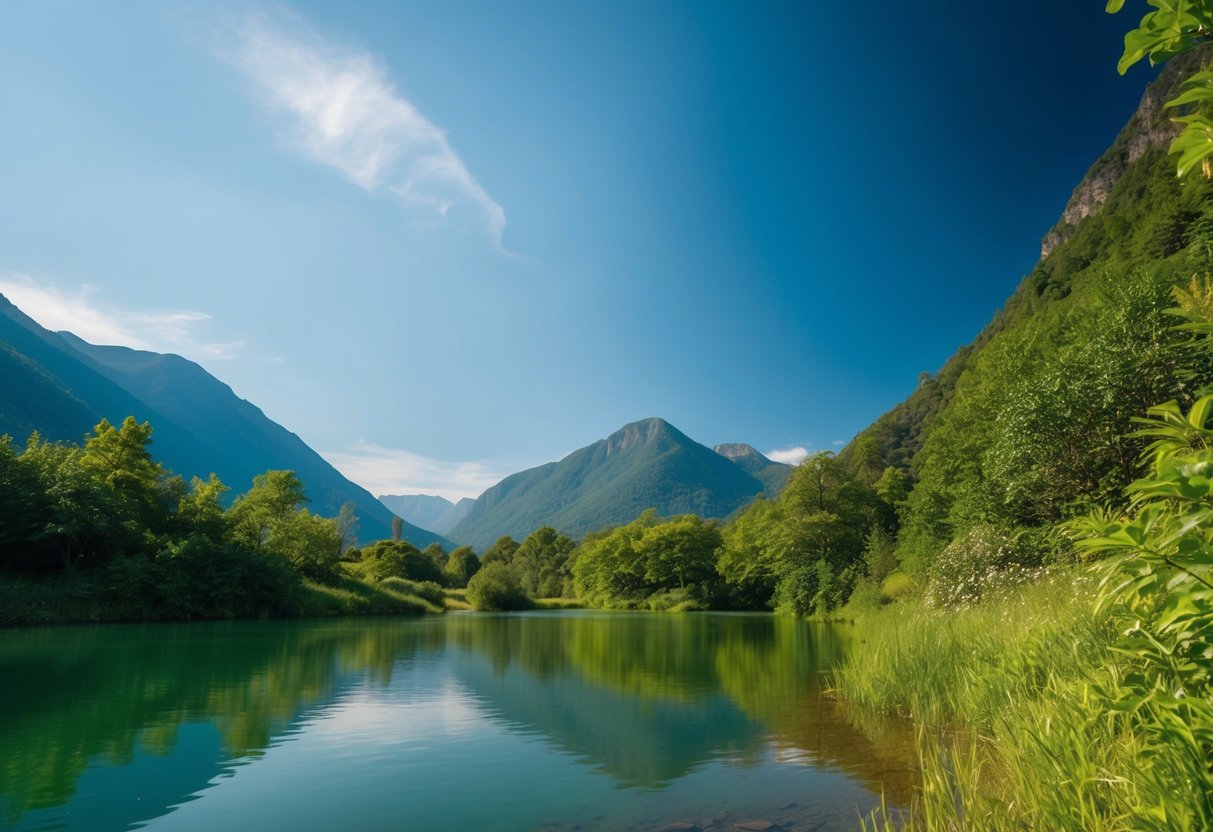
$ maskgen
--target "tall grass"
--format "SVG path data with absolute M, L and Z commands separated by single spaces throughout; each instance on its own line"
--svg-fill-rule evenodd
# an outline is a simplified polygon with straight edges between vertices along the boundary
M 1191 776 L 1192 757 L 1180 743 L 1159 743 L 1149 708 L 1132 711 L 1110 708 L 1108 692 L 1130 668 L 1118 665 L 1111 647 L 1117 638 L 1115 615 L 1095 612 L 1095 580 L 1081 571 L 1057 573 L 964 610 L 940 611 L 910 602 L 889 607 L 860 620 L 858 642 L 834 679 L 840 695 L 862 709 L 914 718 L 918 726 L 923 780 L 908 817 L 885 809 L 867 819 L 864 829 L 956 830 L 963 829 L 1079 829 L 1083 830 L 1202 829 L 1200 779 Z
M 304 581 L 302 596 L 298 604 L 298 614 L 302 616 L 358 615 L 383 615 L 441 613 L 443 609 L 441 601 L 437 603 L 413 593 L 411 589 L 369 582 L 348 575 L 342 577 L 336 585 L 326 585 Z

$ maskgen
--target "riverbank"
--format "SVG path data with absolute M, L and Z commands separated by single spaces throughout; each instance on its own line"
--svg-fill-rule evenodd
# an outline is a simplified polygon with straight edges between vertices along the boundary
M 1115 613 L 1096 611 L 1097 581 L 1088 571 L 1072 568 L 963 610 L 931 609 L 916 601 L 896 604 L 860 617 L 856 625 L 856 643 L 834 677 L 839 696 L 869 713 L 901 716 L 916 723 L 923 774 L 909 818 L 876 813 L 867 820 L 866 829 L 951 830 L 960 828 L 1005 829 L 1097 829 L 1184 828 L 1203 800 L 1184 779 L 1184 745 L 1158 743 L 1148 728 L 1154 716 L 1148 709 L 1114 708 L 1110 692 L 1133 667 L 1111 650 L 1119 632 Z
M 434 597 L 421 586 L 402 580 L 375 583 L 350 574 L 343 575 L 331 586 L 303 579 L 286 597 L 276 598 L 274 604 L 255 615 L 226 613 L 221 603 L 208 605 L 204 610 L 194 606 L 192 600 L 171 592 L 147 593 L 120 592 L 95 575 L 82 574 L 68 577 L 57 576 L 41 579 L 30 577 L 0 577 L 0 627 L 14 627 L 101 623 L 272 618 L 306 618 L 369 615 L 420 615 L 442 613 L 442 599 Z

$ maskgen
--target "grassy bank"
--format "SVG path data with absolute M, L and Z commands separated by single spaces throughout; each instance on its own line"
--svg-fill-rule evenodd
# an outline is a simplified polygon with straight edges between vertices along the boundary
M 923 779 L 909 819 L 881 812 L 867 821 L 868 829 L 954 830 L 959 829 L 1199 829 L 1206 795 L 1199 794 L 1199 779 L 1187 775 L 1193 762 L 1189 744 L 1160 740 L 1158 715 L 1148 707 L 1110 707 L 1110 690 L 1135 669 L 1110 649 L 1118 636 L 1115 615 L 1095 613 L 1095 580 L 1084 571 L 1065 571 L 963 610 L 941 611 L 910 600 L 861 617 L 857 645 L 835 679 L 840 695 L 861 709 L 913 719 L 918 726 Z
M 222 607 L 215 607 L 206 614 L 191 614 L 188 604 L 160 595 L 133 596 L 115 593 L 112 587 L 95 575 L 79 575 L 68 578 L 59 575 L 44 579 L 11 576 L 0 578 L 0 626 L 31 626 L 111 622 L 179 620 L 250 617 L 224 614 Z M 419 615 L 444 611 L 440 600 L 436 603 L 424 586 L 399 580 L 376 583 L 347 573 L 331 586 L 303 580 L 289 597 L 280 598 L 259 617 L 316 617 L 358 615 Z

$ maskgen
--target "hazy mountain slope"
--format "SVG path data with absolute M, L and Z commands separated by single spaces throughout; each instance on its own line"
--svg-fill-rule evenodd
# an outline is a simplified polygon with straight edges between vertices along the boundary
M 353 501 L 359 520 L 359 538 L 364 541 L 389 537 L 392 514 L 367 491 L 346 478 L 293 433 L 267 417 L 258 407 L 236 395 L 230 388 L 195 363 L 176 355 L 129 349 L 125 347 L 92 345 L 67 332 L 61 335 L 70 346 L 96 362 L 113 382 L 225 452 L 226 460 L 220 477 L 238 492 L 247 489 L 255 475 L 269 469 L 291 469 L 305 482 L 314 510 L 329 517 L 335 514 L 344 502 Z M 419 546 L 442 541 L 441 536 L 407 524 L 402 537 Z
M 118 423 L 129 414 L 154 425 L 153 453 L 177 472 L 209 472 L 212 460 L 225 460 L 224 453 L 110 380 L 101 367 L 69 346 L 59 335 L 46 331 L 0 294 L 0 349 L 6 384 L 0 391 L 0 432 L 11 433 L 19 444 L 24 442 L 31 430 L 38 430 L 45 438 L 79 442 L 103 416 Z
M 237 493 L 248 488 L 254 475 L 269 469 L 292 469 L 301 477 L 317 512 L 332 515 L 349 499 L 356 504 L 360 522 L 360 539 L 371 540 L 389 536 L 392 515 L 365 490 L 346 479 L 293 434 L 267 418 L 258 408 L 236 396 L 231 389 L 195 364 L 178 356 L 90 345 L 70 333 L 49 333 L 0 295 L 0 433 L 11 433 L 20 444 L 33 429 L 52 439 L 78 441 L 104 416 L 117 424 L 129 414 L 154 426 L 152 454 L 171 470 L 186 477 L 216 474 Z M 443 539 L 423 529 L 406 526 L 405 537 L 419 546 Z
M 463 498 L 455 503 L 436 495 L 412 494 L 414 495 L 379 495 L 378 500 L 392 512 L 406 521 L 419 527 L 440 534 L 446 534 L 465 516 L 474 502 L 473 498 Z
M 694 513 L 708 517 L 724 517 L 765 489 L 763 483 L 729 460 L 692 440 L 663 420 L 654 418 L 629 424 L 607 438 L 572 453 L 562 460 L 512 475 L 485 492 L 471 508 L 467 516 L 448 533 L 451 539 L 483 548 L 504 533 L 519 538 L 544 525 L 551 525 L 569 536 L 579 537 L 590 531 L 631 521 L 644 510 L 653 508 L 663 515 Z

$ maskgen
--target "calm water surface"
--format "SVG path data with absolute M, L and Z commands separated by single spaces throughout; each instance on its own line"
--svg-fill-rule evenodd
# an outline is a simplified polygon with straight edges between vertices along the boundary
M 885 795 L 892 805 L 906 802 L 913 775 L 912 739 L 901 724 L 864 722 L 822 693 L 824 674 L 847 650 L 848 631 L 759 615 L 661 615 L 566 612 L 502 616 L 458 614 L 414 620 L 391 619 L 114 626 L 0 632 L 0 829 L 124 830 L 451 830 L 559 832 L 656 829 L 679 820 L 722 831 L 747 820 L 769 820 L 784 831 L 849 829 Z

